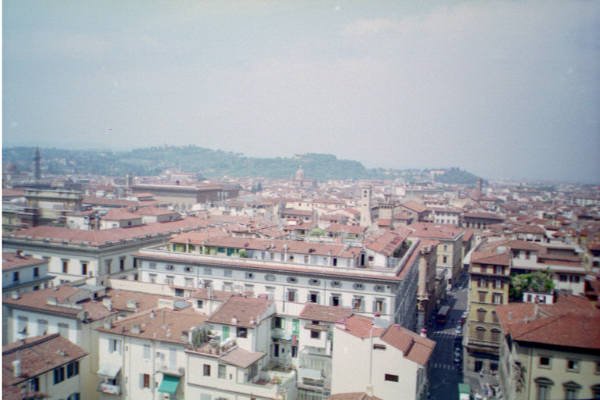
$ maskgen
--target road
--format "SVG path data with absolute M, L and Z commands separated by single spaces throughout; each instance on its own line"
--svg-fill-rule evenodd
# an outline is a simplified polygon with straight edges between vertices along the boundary
M 455 334 L 455 329 L 460 320 L 461 316 L 467 307 L 467 289 L 464 279 L 460 288 L 451 290 L 448 294 L 445 304 L 453 305 L 447 323 L 441 327 L 434 327 L 429 331 L 428 336 L 437 343 L 431 360 L 429 366 L 430 399 L 435 400 L 442 400 L 458 398 L 458 383 L 463 382 L 462 371 L 462 364 L 454 364 L 454 357 L 455 349 L 458 345 L 462 352 L 462 336 Z

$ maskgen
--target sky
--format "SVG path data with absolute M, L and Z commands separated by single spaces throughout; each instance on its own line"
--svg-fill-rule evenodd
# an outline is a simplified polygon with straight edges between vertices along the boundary
M 359 160 L 369 167 L 401 168 L 460 167 L 489 179 L 513 179 L 600 182 L 600 1 L 344 1 L 340 0 L 298 1 L 61 1 L 3 0 L 3 146 L 30 146 L 121 150 L 159 145 L 194 145 L 263 157 L 284 156 L 310 152 L 335 154 L 338 158 Z

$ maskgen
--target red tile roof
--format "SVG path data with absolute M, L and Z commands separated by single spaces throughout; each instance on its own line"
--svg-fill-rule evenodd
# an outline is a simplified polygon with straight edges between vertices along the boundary
M 46 263 L 46 261 L 34 258 L 31 256 L 17 255 L 16 253 L 6 252 L 2 252 L 2 270 L 5 271 L 16 269 L 24 267 L 31 266 L 41 265 Z
M 16 385 L 33 377 L 38 376 L 60 366 L 74 361 L 86 356 L 87 354 L 83 349 L 64 338 L 57 333 L 48 335 L 28 338 L 3 346 L 2 356 L 3 372 L 2 370 L 3 386 Z M 18 357 L 21 362 L 21 377 L 15 377 L 14 374 L 13 362 Z
M 233 296 L 228 300 L 222 306 L 209 317 L 208 322 L 241 327 L 255 328 L 272 303 L 271 301 L 265 298 L 253 298 L 241 296 Z
M 564 295 L 558 297 L 558 302 L 552 305 L 525 303 L 510 304 L 496 307 L 496 311 L 502 328 L 505 334 L 510 334 L 515 341 L 525 342 L 563 347 L 571 347 L 592 350 L 600 350 L 600 311 L 586 298 L 579 296 Z
M 421 365 L 426 365 L 435 347 L 436 342 L 421 336 L 397 324 L 393 324 L 387 328 L 381 337 L 381 340 L 389 344 L 402 351 L 404 357 Z
M 353 311 L 350 308 L 329 306 L 307 303 L 299 315 L 301 319 L 312 320 L 334 323 L 339 322 L 351 316 Z
M 338 329 L 342 329 L 347 332 L 357 337 L 362 339 L 371 337 L 371 335 L 374 337 L 378 337 L 385 332 L 385 328 L 376 327 L 371 319 L 367 317 L 358 315 L 352 315 L 343 322 L 342 324 L 338 325 Z

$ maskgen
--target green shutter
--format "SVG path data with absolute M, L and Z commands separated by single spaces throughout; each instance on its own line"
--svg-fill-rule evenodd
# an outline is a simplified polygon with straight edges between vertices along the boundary
M 294 335 L 298 335 L 299 333 L 299 321 L 298 319 L 294 319 L 292 320 L 293 326 L 293 333 Z
M 222 333 L 222 339 L 224 340 L 228 338 L 229 338 L 229 333 L 230 329 L 229 326 L 223 326 Z

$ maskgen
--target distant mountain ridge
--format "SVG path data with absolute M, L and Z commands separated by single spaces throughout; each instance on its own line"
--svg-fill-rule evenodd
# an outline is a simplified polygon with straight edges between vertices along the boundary
M 286 179 L 291 179 L 299 167 L 303 169 L 305 178 L 321 181 L 335 179 L 388 179 L 401 178 L 420 181 L 429 177 L 428 170 L 410 169 L 406 170 L 375 168 L 367 168 L 359 161 L 339 159 L 335 155 L 310 153 L 288 157 L 265 158 L 249 157 L 242 154 L 204 148 L 192 145 L 186 146 L 167 146 L 143 148 L 126 151 L 88 150 L 71 150 L 51 148 L 41 149 L 43 171 L 47 173 L 64 175 L 73 174 L 89 174 L 113 176 L 123 176 L 130 174 L 141 176 L 157 175 L 169 168 L 176 168 L 186 172 L 197 173 L 207 177 L 260 177 Z M 3 164 L 12 163 L 21 171 L 31 171 L 35 147 L 11 147 L 3 149 Z M 436 175 L 436 182 L 474 184 L 478 178 L 469 172 L 455 168 L 447 168 L 444 174 Z

